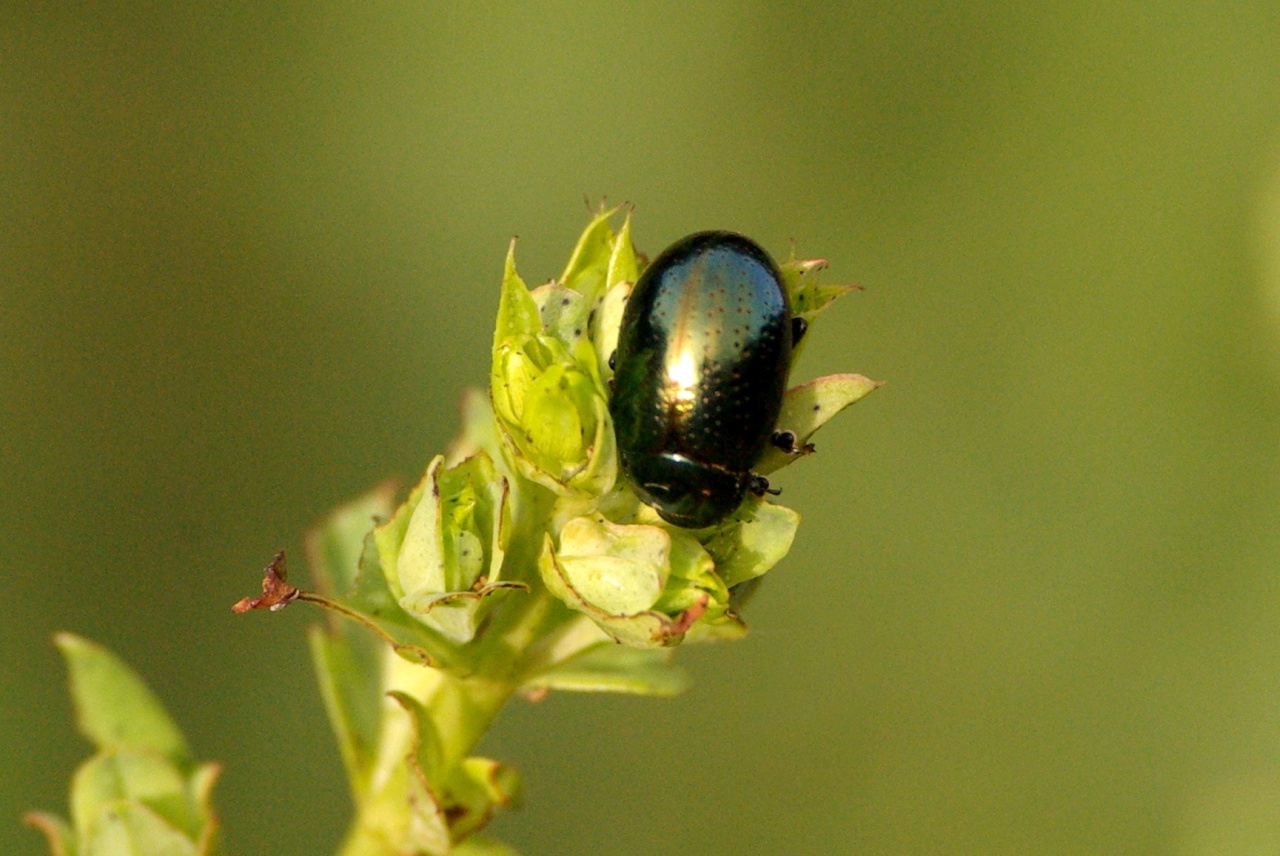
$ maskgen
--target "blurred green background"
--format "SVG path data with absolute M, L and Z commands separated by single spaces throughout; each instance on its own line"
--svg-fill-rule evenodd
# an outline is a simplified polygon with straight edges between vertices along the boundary
M 806 517 L 796 547 L 750 606 L 753 633 L 741 644 L 682 650 L 696 687 L 675 701 L 562 695 L 507 710 L 484 749 L 523 770 L 529 804 L 493 828 L 525 853 L 1275 854 L 1280 848 L 1280 14 L 1276 3 L 966 4 L 876 1 L 853 4 L 169 4 L 17 4 L 0 13 L 0 570 L 0 853 L 41 853 L 42 839 L 17 821 L 29 807 L 64 809 L 67 779 L 89 748 L 75 735 L 51 632 L 68 628 L 113 646 L 151 680 L 202 755 L 227 764 L 218 795 L 232 853 L 330 853 L 348 818 L 344 785 L 305 656 L 306 609 L 233 618 L 229 604 L 256 589 L 262 565 L 328 509 L 389 476 L 413 479 L 453 433 L 458 390 L 484 381 L 502 258 L 511 235 L 530 283 L 557 274 L 588 214 L 582 197 L 636 204 L 636 242 L 650 252 L 697 228 L 739 229 L 774 250 L 831 258 L 830 281 L 865 285 L 821 320 L 795 377 L 854 370 L 890 382 L 819 435 L 819 456 L 784 473 L 785 501 Z

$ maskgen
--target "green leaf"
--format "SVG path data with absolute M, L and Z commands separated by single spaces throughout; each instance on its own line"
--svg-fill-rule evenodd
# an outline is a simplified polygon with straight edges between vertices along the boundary
M 606 292 L 596 313 L 596 329 L 594 337 L 596 343 L 597 365 L 602 378 L 606 380 L 613 376 L 613 370 L 609 365 L 610 359 L 617 347 L 621 322 L 627 301 L 634 287 L 634 282 L 625 281 L 613 286 Z
M 388 853 L 411 853 L 417 856 L 448 856 L 453 850 L 447 815 L 436 795 L 425 783 L 421 776 L 411 774 L 416 762 L 411 758 L 407 763 L 410 769 L 405 786 L 406 796 L 398 810 L 405 815 L 403 832 L 395 839 L 400 846 L 395 849 L 386 849 Z
M 515 260 L 515 240 L 509 246 L 508 254 L 505 261 L 494 341 L 494 350 L 504 344 L 538 334 L 541 325 L 538 311 L 527 287 L 516 271 Z
M 595 368 L 595 360 L 588 358 L 586 369 L 559 339 L 548 334 L 511 342 L 496 348 L 491 373 L 491 397 L 508 460 L 516 473 L 561 495 L 596 496 L 610 489 L 616 476 L 616 447 L 604 389 Z M 589 346 L 584 343 L 579 356 L 588 356 Z
M 431 710 L 407 693 L 393 692 L 392 696 L 409 716 L 414 733 L 413 748 L 409 761 L 411 777 L 409 809 L 415 819 L 409 829 L 417 831 L 417 844 L 434 852 L 449 852 L 448 848 L 436 851 L 444 844 L 462 839 L 485 825 L 499 807 L 510 804 L 518 791 L 518 778 L 512 769 L 489 759 L 473 757 L 457 762 L 445 747 L 435 717 L 443 712 Z M 432 706 L 444 701 L 438 695 Z M 465 705 L 466 698 L 458 699 Z
M 430 711 L 417 699 L 406 693 L 399 691 L 394 691 L 389 694 L 404 710 L 410 718 L 414 734 L 413 753 L 426 780 L 433 790 L 438 790 L 445 784 L 446 776 L 444 750 L 439 731 Z
M 451 852 L 451 840 L 445 807 L 438 785 L 432 780 L 440 764 L 440 741 L 430 715 L 414 696 L 394 690 L 389 696 L 404 708 L 404 716 L 389 717 L 386 724 L 395 734 L 384 747 L 377 777 L 377 787 L 358 803 L 359 814 L 356 827 L 343 850 L 343 854 L 420 854 L 424 856 L 445 856 Z
M 25 820 L 44 832 L 54 856 L 97 856 L 101 854 L 132 854 L 138 856 L 193 853 L 197 856 L 212 856 L 219 847 L 218 825 L 211 804 L 212 789 L 221 768 L 216 764 L 195 765 L 185 742 L 166 712 L 138 675 L 103 646 L 63 632 L 54 637 L 68 663 L 79 728 L 101 749 L 78 769 L 73 779 L 70 802 L 73 825 L 50 815 L 34 812 Z
M 630 614 L 646 610 L 656 602 L 664 587 L 670 570 L 671 537 L 661 527 L 615 524 L 602 518 L 579 517 L 568 521 L 562 528 L 556 558 L 567 581 L 584 600 L 603 611 L 615 614 Z
M 484 757 L 468 757 L 457 769 L 449 784 L 449 813 L 453 840 L 459 841 L 485 826 L 499 809 L 516 804 L 520 794 L 520 779 L 514 768 Z
M 120 748 L 100 752 L 79 768 L 73 780 L 71 795 L 71 812 L 74 825 L 81 830 L 90 829 L 99 814 L 121 801 L 144 803 L 193 842 L 198 836 L 203 823 L 184 776 L 169 759 L 153 751 Z
M 353 648 L 352 633 L 331 631 L 319 625 L 312 625 L 308 635 L 313 665 L 330 724 L 334 732 L 352 791 L 358 802 L 366 792 L 374 763 L 381 724 L 381 689 L 384 666 L 381 662 L 371 671 L 363 667 Z M 372 637 L 380 652 L 386 652 L 386 646 L 362 628 L 353 624 L 350 629 Z
M 661 696 L 671 696 L 684 692 L 689 686 L 688 674 L 672 662 L 674 648 L 630 648 L 606 640 L 530 679 L 523 685 L 526 690 L 559 690 L 585 692 L 611 692 Z
M 745 633 L 745 626 L 738 617 L 729 611 L 730 593 L 713 558 L 702 544 L 686 530 L 672 529 L 672 576 L 655 609 L 669 615 L 700 608 L 704 611 L 689 630 L 686 641 L 734 638 Z M 722 532 L 735 524 L 727 523 L 712 531 Z M 752 499 L 742 509 L 750 509 Z
M 543 551 L 538 563 L 540 573 L 550 592 L 572 608 L 586 615 L 611 637 L 622 644 L 639 648 L 667 647 L 679 644 L 688 630 L 706 610 L 709 598 L 703 595 L 698 603 L 672 616 L 655 610 L 646 610 L 630 614 L 614 614 L 592 603 L 577 590 L 557 558 L 549 533 L 545 538 Z
M 591 402 L 589 389 L 580 379 L 584 376 L 561 364 L 553 364 L 540 374 L 528 390 L 521 422 L 529 441 L 527 450 L 537 456 L 537 462 L 561 484 L 567 483 L 585 467 L 589 451 L 588 425 L 585 417 L 591 410 L 580 406 L 583 402 Z M 578 401 L 578 391 L 586 394 Z
M 776 427 L 780 431 L 789 431 L 795 436 L 797 449 L 803 449 L 815 432 L 838 413 L 884 384 L 857 374 L 838 374 L 819 378 L 787 391 Z M 771 445 L 755 468 L 756 473 L 768 474 L 800 458 L 804 454 L 789 454 Z
M 614 237 L 610 253 L 606 283 L 606 288 L 611 288 L 623 282 L 633 283 L 638 279 L 640 266 L 631 237 L 632 216 L 629 210 L 621 228 Z
M 789 508 L 769 502 L 758 502 L 749 516 L 721 529 L 707 545 L 708 551 L 715 557 L 717 571 L 727 586 L 732 587 L 767 572 L 789 552 L 800 521 L 800 514 Z
M 90 828 L 82 834 L 82 856 L 197 856 L 196 844 L 147 805 L 131 802 L 120 802 L 106 808 L 98 815 Z
M 381 553 L 375 540 L 385 527 L 381 527 L 367 536 L 355 588 L 349 596 L 336 601 L 353 618 L 378 629 L 397 654 L 408 661 L 422 665 L 448 666 L 456 663 L 458 651 L 451 643 L 427 627 L 403 609 L 391 590 L 379 557 Z M 396 526 L 400 517 L 398 514 L 384 526 Z
M 331 721 L 340 736 L 340 742 L 352 752 L 352 760 L 366 755 L 377 742 L 386 664 L 379 656 L 380 646 L 365 647 L 360 635 L 350 635 L 345 643 L 332 642 L 321 647 L 313 635 L 313 657 L 327 702 L 339 706 L 341 710 L 330 709 Z M 407 522 L 398 514 L 391 521 L 366 535 L 354 589 L 348 596 L 334 599 L 333 604 L 369 629 L 374 629 L 398 656 L 418 665 L 451 663 L 458 653 L 454 648 L 403 610 L 391 592 L 379 558 L 377 539 L 384 529 L 402 526 Z M 362 763 L 350 769 L 364 768 Z
M 471 591 L 481 577 L 497 580 L 504 552 L 503 535 L 507 526 L 506 509 L 507 486 L 483 451 L 449 468 L 443 467 L 443 458 L 438 456 L 430 463 L 423 483 L 406 504 L 412 512 L 402 540 L 393 551 L 391 538 L 383 541 L 380 554 L 393 588 L 398 588 L 405 597 Z
M 308 639 L 320 689 L 353 792 L 358 795 L 366 789 L 379 735 L 387 646 L 367 628 L 345 619 L 339 613 L 327 612 L 324 626 L 311 626 Z M 336 598 L 354 588 L 373 520 L 388 518 L 394 510 L 394 496 L 390 485 L 384 485 L 336 511 L 306 535 L 307 555 L 311 575 L 323 593 Z
M 219 763 L 206 763 L 200 765 L 191 776 L 189 782 L 190 791 L 204 824 L 197 843 L 197 856 L 216 856 L 221 850 L 220 819 L 214 811 L 212 803 L 212 792 L 221 774 L 222 768 Z
M 822 259 L 798 260 L 793 258 L 780 265 L 784 286 L 788 293 L 793 315 L 803 318 L 810 323 L 837 298 L 855 290 L 859 290 L 858 286 L 838 285 L 831 286 L 818 284 L 819 274 L 828 267 L 828 262 Z
M 386 521 L 372 530 L 380 570 L 390 593 L 397 600 L 405 594 L 400 582 L 399 560 L 401 549 L 416 511 L 424 496 L 434 489 L 432 476 L 443 457 L 437 456 L 428 466 L 426 474 L 420 482 L 412 488 L 406 500 L 400 504 Z
M 727 597 L 726 587 L 716 575 L 717 568 L 712 558 L 698 539 L 687 530 L 663 523 L 663 527 L 668 533 L 671 540 L 671 577 L 668 582 L 667 590 L 664 594 L 664 601 L 670 596 L 671 589 L 686 584 L 691 584 L 701 587 L 718 599 Z
M 526 584 L 499 580 L 511 525 L 507 502 L 508 482 L 498 473 L 486 453 L 482 450 L 448 468 L 440 455 L 432 461 L 423 480 L 384 526 L 379 527 L 374 536 L 389 588 L 398 595 L 399 606 L 427 627 L 459 645 L 470 641 L 499 596 L 508 594 L 512 589 L 528 590 Z
M 736 603 L 727 608 L 722 608 L 714 619 L 706 619 L 696 622 L 690 629 L 685 639 L 686 644 L 695 643 L 732 641 L 742 638 L 748 631 L 746 624 L 736 610 Z
M 807 322 L 811 329 L 818 315 L 826 310 L 835 299 L 860 287 L 843 285 L 831 286 L 818 284 L 819 274 L 828 267 L 828 262 L 822 259 L 798 260 L 794 258 L 794 244 L 791 249 L 791 258 L 780 266 L 784 285 L 788 293 L 790 305 L 793 316 Z M 807 335 L 793 348 L 792 361 L 793 366 L 811 337 Z
M 621 320 L 627 300 L 639 276 L 640 266 L 631 238 L 631 216 L 629 212 L 621 229 L 613 238 L 603 292 L 590 306 L 591 337 L 594 344 L 596 357 L 596 370 L 602 386 L 614 373 L 609 366 L 610 357 L 616 349 Z
M 517 582 L 500 581 L 495 583 L 487 584 L 474 591 L 430 593 L 406 597 L 403 602 L 406 610 L 422 619 L 427 626 L 458 644 L 465 644 L 474 638 L 491 607 L 513 591 L 528 592 L 528 584 Z
M 402 606 L 404 597 L 424 592 L 436 593 L 455 589 L 452 570 L 446 561 L 441 518 L 441 496 L 439 476 L 444 456 L 437 456 L 429 463 L 425 476 L 396 515 L 395 528 L 380 528 L 378 535 L 380 559 L 391 590 L 400 594 Z M 394 543 L 389 536 L 392 531 L 399 531 L 406 509 L 409 515 L 407 523 L 403 525 L 403 537 Z
M 184 738 L 157 698 L 136 673 L 107 649 L 84 638 L 67 633 L 59 633 L 54 637 L 69 667 L 71 688 L 80 732 L 101 749 L 128 748 L 150 748 L 184 768 L 192 765 L 191 754 Z
M 580 237 L 564 272 L 558 281 L 564 286 L 579 292 L 586 298 L 589 306 L 594 306 L 604 291 L 612 254 L 614 234 L 608 222 L 618 209 L 616 207 L 601 212 L 591 221 Z
M 576 349 L 582 344 L 588 344 L 588 337 L 590 317 L 593 307 L 591 302 L 578 291 L 553 283 L 535 288 L 531 295 L 539 309 L 543 331 L 559 340 L 577 357 Z

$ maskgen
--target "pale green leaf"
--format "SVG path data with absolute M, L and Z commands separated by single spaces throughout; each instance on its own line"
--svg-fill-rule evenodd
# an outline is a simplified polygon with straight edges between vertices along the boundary
M 318 625 L 312 625 L 308 635 L 313 665 L 330 724 L 334 732 L 353 794 L 359 799 L 366 791 L 376 754 L 381 722 L 381 690 L 384 667 L 380 662 L 372 671 L 362 667 L 362 662 L 353 651 L 352 633 L 336 633 Z M 374 637 L 374 642 L 382 653 L 387 650 L 386 645 Z M 351 625 L 352 632 L 368 632 L 357 625 Z
M 377 551 L 379 567 L 390 592 L 397 599 L 405 594 L 400 583 L 399 560 L 404 542 L 415 513 L 424 496 L 434 489 L 432 475 L 441 457 L 432 460 L 423 479 L 412 489 L 404 502 L 400 504 L 386 521 L 373 530 L 373 538 Z
M 408 500 L 374 536 L 390 590 L 398 594 L 398 602 L 405 611 L 456 644 L 470 641 L 490 607 L 489 596 L 525 586 L 499 580 L 511 523 L 507 509 L 508 485 L 482 450 L 474 455 L 446 468 L 440 455 L 432 461 L 423 480 L 415 489 Z
M 481 622 L 495 603 L 514 590 L 527 591 L 529 586 L 518 582 L 498 581 L 472 591 L 433 593 L 406 596 L 402 601 L 404 608 L 434 630 L 460 644 L 468 642 L 474 637 Z
M 633 283 L 638 279 L 640 266 L 631 237 L 632 214 L 628 211 L 621 227 L 613 239 L 608 266 L 606 288 L 610 289 L 623 282 Z
M 858 374 L 838 374 L 819 378 L 788 390 L 784 398 L 782 409 L 776 424 L 777 431 L 789 431 L 795 436 L 797 449 L 803 449 L 815 432 L 833 417 L 883 384 Z M 771 445 L 754 469 L 757 473 L 768 474 L 800 458 L 804 454 L 790 454 Z
M 379 556 L 381 551 L 377 542 L 385 527 L 380 527 L 368 537 L 354 591 L 348 596 L 337 601 L 342 608 L 348 611 L 347 617 L 376 628 L 399 656 L 411 662 L 428 665 L 447 665 L 455 662 L 458 652 L 449 642 L 426 627 L 403 609 L 389 587 L 387 576 L 383 570 Z M 393 532 L 398 523 L 403 523 L 401 516 L 398 512 L 396 517 L 384 525 Z
M 387 645 L 368 629 L 337 613 L 327 612 L 325 625 L 310 627 L 309 640 L 312 660 L 330 721 L 354 792 L 361 794 L 371 768 L 379 732 Z M 372 548 L 370 531 L 375 519 L 388 519 L 394 512 L 394 498 L 390 485 L 384 485 L 334 512 L 307 535 L 307 554 L 311 575 L 323 592 L 334 598 L 352 591 L 359 575 L 364 551 Z
M 510 244 L 504 267 L 494 341 L 495 351 L 502 345 L 524 337 L 536 335 L 540 329 L 540 321 L 537 309 L 527 287 L 516 271 L 515 260 L 515 240 Z
M 687 673 L 672 662 L 673 649 L 653 648 L 633 648 L 610 642 L 600 643 L 532 678 L 523 687 L 529 690 L 550 689 L 584 692 L 610 692 L 662 696 L 672 696 L 682 692 L 690 685 Z
M 445 560 L 441 520 L 439 476 L 444 457 L 437 455 L 430 463 L 422 481 L 402 508 L 410 508 L 409 519 L 399 543 L 392 549 L 387 548 L 391 542 L 389 538 L 379 543 L 381 560 L 390 586 L 402 598 L 424 592 L 436 593 L 450 590 Z M 397 528 L 401 525 L 399 511 L 394 522 Z
M 556 557 L 568 582 L 584 600 L 606 612 L 614 614 L 631 614 L 649 609 L 659 597 L 668 577 L 670 565 L 671 536 L 660 527 L 616 524 L 602 518 L 578 517 L 567 522 L 560 531 L 560 544 Z
M 811 322 L 837 298 L 854 290 L 858 290 L 858 286 L 838 285 L 822 285 L 818 283 L 819 275 L 829 266 L 825 259 L 798 260 L 792 259 L 780 265 L 784 286 L 788 293 L 790 305 L 793 314 Z
M 54 637 L 68 665 L 79 730 L 100 749 L 127 747 L 152 749 L 181 766 L 191 765 L 191 753 L 182 734 L 156 697 L 136 672 L 105 648 L 84 638 L 67 633 L 59 633 Z
M 532 291 L 532 297 L 538 307 L 544 333 L 553 336 L 565 345 L 571 353 L 588 338 L 590 314 L 593 308 L 591 302 L 576 290 L 552 283 L 538 287 Z
M 715 556 L 717 572 L 727 586 L 732 587 L 767 572 L 788 553 L 793 542 L 800 520 L 799 514 L 790 508 L 769 502 L 758 502 L 749 516 L 721 529 L 706 547 Z
M 626 304 L 634 287 L 634 282 L 625 281 L 613 286 L 606 292 L 597 311 L 595 340 L 597 352 L 597 362 L 602 376 L 606 379 L 613 377 L 613 370 L 609 365 L 610 360 L 616 349 L 622 319 Z
M 613 614 L 586 600 L 574 587 L 557 558 L 548 534 L 538 564 L 542 579 L 552 593 L 572 608 L 586 615 L 611 637 L 622 644 L 640 648 L 667 647 L 679 644 L 687 630 L 706 610 L 708 598 L 704 596 L 700 602 L 676 615 L 668 615 L 651 609 L 632 614 Z
M 558 283 L 581 293 L 586 298 L 589 306 L 594 306 L 604 290 L 613 246 L 613 233 L 609 221 L 618 208 L 603 211 L 594 217 L 582 234 Z
M 417 699 L 407 693 L 393 690 L 390 695 L 404 710 L 410 718 L 414 736 L 414 745 L 413 752 L 423 774 L 435 790 L 444 785 L 444 751 L 439 731 L 430 711 Z
M 467 757 L 455 771 L 449 783 L 449 798 L 451 829 L 454 840 L 464 839 L 487 824 L 498 809 L 517 804 L 520 791 L 520 779 L 514 768 L 484 757 Z
M 120 802 L 103 809 L 89 828 L 81 835 L 82 847 L 80 856 L 196 856 L 196 844 L 147 805 L 131 802 Z
M 383 750 L 385 759 L 392 762 L 385 784 L 371 800 L 362 805 L 362 830 L 370 835 L 369 848 L 343 852 L 439 854 L 451 853 L 451 844 L 485 823 L 497 806 L 509 803 L 515 782 L 510 771 L 486 759 L 463 759 L 463 755 L 490 720 L 493 711 L 476 700 L 488 687 L 505 700 L 510 690 L 482 683 L 478 686 L 453 679 L 435 670 L 416 670 L 418 677 L 433 676 L 409 690 L 393 690 L 389 695 L 405 714 L 388 719 L 401 736 Z M 375 836 L 390 850 L 377 849 Z
M 87 830 L 104 810 L 120 801 L 142 802 L 193 841 L 203 824 L 183 774 L 169 759 L 152 750 L 120 748 L 100 752 L 82 765 L 73 778 L 70 801 L 72 820 L 77 829 Z
M 220 817 L 213 811 L 212 800 L 212 791 L 221 774 L 222 768 L 219 763 L 206 763 L 199 766 L 190 778 L 190 789 L 201 817 L 204 821 L 202 830 L 197 842 L 197 856 L 217 856 L 221 851 L 221 836 Z

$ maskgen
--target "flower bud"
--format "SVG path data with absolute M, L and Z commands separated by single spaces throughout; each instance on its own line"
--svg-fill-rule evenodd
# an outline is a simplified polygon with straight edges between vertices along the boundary
M 391 520 L 377 529 L 375 536 L 381 563 L 389 588 L 404 610 L 455 642 L 469 642 L 492 605 L 491 596 L 523 585 L 499 579 L 508 539 L 507 481 L 497 473 L 487 454 L 480 452 L 451 467 L 444 467 L 442 455 L 433 460 L 421 482 Z
M 495 416 L 513 471 L 560 494 L 602 494 L 610 489 L 616 476 L 616 451 L 605 393 L 596 368 L 596 355 L 588 334 L 590 308 L 582 295 L 562 287 L 545 286 L 532 295 L 516 272 L 510 255 L 503 283 L 492 365 L 491 396 Z

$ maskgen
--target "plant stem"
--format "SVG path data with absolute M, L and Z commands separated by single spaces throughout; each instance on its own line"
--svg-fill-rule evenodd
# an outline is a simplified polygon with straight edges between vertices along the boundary
M 432 777 L 444 782 L 473 753 L 505 704 L 524 682 L 526 661 L 534 644 L 570 615 L 538 579 L 536 567 L 537 548 L 529 538 L 517 548 L 523 551 L 520 564 L 529 569 L 530 592 L 515 595 L 493 619 L 464 676 L 412 663 L 388 651 L 386 689 L 413 697 L 425 707 L 439 738 L 439 768 Z M 415 736 L 410 715 L 389 698 L 384 709 L 382 732 L 372 780 L 338 856 L 388 856 L 402 852 L 401 844 L 406 838 L 404 800 L 411 800 L 410 776 L 416 775 L 407 760 L 415 753 Z
M 412 694 L 423 703 L 436 727 L 441 740 L 441 779 L 472 754 L 501 709 L 517 688 L 514 683 L 477 676 L 460 680 L 434 668 L 412 664 L 391 655 L 400 664 L 392 667 L 396 678 L 390 683 L 393 689 Z M 359 806 L 345 840 L 338 851 L 339 856 L 390 856 L 404 852 L 404 841 L 410 836 L 404 824 L 415 824 L 405 809 L 406 800 L 413 805 L 409 777 L 414 774 L 408 761 L 415 751 L 413 728 L 407 712 L 388 698 L 376 780 L 365 801 Z M 448 843 L 441 841 L 441 848 L 424 852 L 444 853 Z

